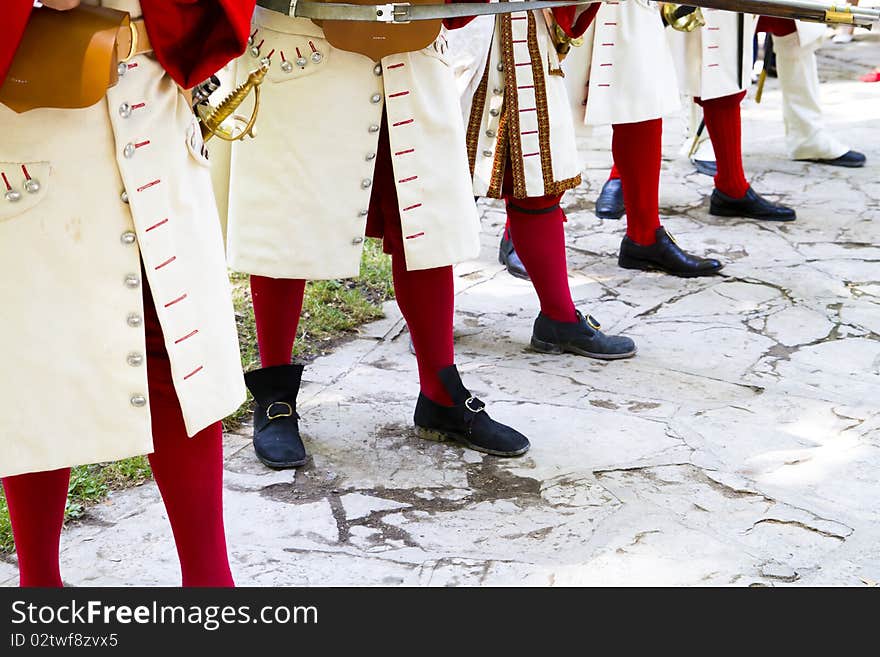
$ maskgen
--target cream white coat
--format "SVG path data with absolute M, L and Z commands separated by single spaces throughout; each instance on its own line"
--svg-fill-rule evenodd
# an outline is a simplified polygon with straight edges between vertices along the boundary
M 467 132 L 468 153 L 474 180 L 474 195 L 500 197 L 504 170 L 509 164 L 513 176 L 514 196 L 520 198 L 559 194 L 580 184 L 580 163 L 576 147 L 574 128 L 563 73 L 543 14 L 539 12 L 517 12 L 507 15 L 477 18 L 464 28 L 452 31 L 449 36 L 449 45 L 462 97 L 462 109 Z
M 573 48 L 563 64 L 576 125 L 603 125 L 646 121 L 663 117 L 680 110 L 679 90 L 673 62 L 656 5 L 638 0 L 625 0 L 621 2 L 607 2 L 600 8 L 592 25 L 585 35 L 583 47 Z
M 474 257 L 479 253 L 478 218 L 473 198 L 458 97 L 443 35 L 422 51 L 385 57 L 379 65 L 362 55 L 336 49 L 325 40 L 322 30 L 309 20 L 291 18 L 258 8 L 254 20 L 254 50 L 237 61 L 237 76 L 240 81 L 271 52 L 271 68 L 263 87 L 257 139 L 233 145 L 230 171 L 228 253 L 230 265 L 237 270 L 271 277 L 318 279 L 356 276 L 359 270 L 383 108 L 387 111 L 393 165 L 408 267 L 412 270 L 444 266 Z
M 743 15 L 719 10 L 701 9 L 706 25 L 689 33 L 666 28 L 667 36 L 674 56 L 683 94 L 708 100 L 735 94 L 749 87 L 751 79 L 754 34 L 757 17 L 749 14 Z M 743 16 L 742 58 L 741 67 L 737 62 L 740 46 L 738 38 L 739 16 Z
M 169 352 L 173 381 L 190 436 L 235 410 L 244 399 L 244 386 L 220 228 L 212 194 L 208 164 L 199 131 L 185 98 L 155 60 L 140 56 L 129 64 L 118 85 L 97 105 L 81 110 L 36 110 L 19 115 L 0 104 L 0 170 L 22 198 L 15 203 L 5 199 L 5 184 L 0 191 L 0 341 L 4 374 L 0 381 L 0 476 L 113 460 L 152 451 L 143 314 L 141 267 L 143 261 Z M 38 191 L 25 191 L 27 176 L 40 185 Z

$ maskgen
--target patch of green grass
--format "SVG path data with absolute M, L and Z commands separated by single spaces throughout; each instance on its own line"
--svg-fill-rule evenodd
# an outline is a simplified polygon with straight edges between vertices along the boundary
M 390 258 L 383 253 L 380 240 L 367 239 L 359 279 L 340 281 L 317 281 L 308 283 L 294 353 L 297 359 L 306 361 L 325 353 L 341 340 L 353 335 L 357 326 L 383 317 L 381 303 L 394 297 Z M 104 499 L 110 491 L 138 485 L 151 478 L 148 460 L 142 456 L 111 463 L 76 467 L 72 470 L 65 518 L 74 520 L 82 517 L 88 507 Z M 248 275 L 232 273 L 233 296 L 241 348 L 242 365 L 245 370 L 258 368 L 260 364 Z M 0 554 L 13 552 L 14 544 L 5 497 L 0 489 Z M 251 412 L 251 398 L 225 422 L 227 428 L 236 429 Z

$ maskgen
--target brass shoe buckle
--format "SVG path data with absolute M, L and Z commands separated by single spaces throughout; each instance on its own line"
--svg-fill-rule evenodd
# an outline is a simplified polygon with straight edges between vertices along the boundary
M 282 417 L 290 417 L 294 415 L 293 407 L 289 403 L 282 401 L 274 401 L 267 407 L 266 412 L 267 417 L 270 421 Z M 272 408 L 277 405 L 286 407 L 287 411 L 283 412 L 272 413 Z

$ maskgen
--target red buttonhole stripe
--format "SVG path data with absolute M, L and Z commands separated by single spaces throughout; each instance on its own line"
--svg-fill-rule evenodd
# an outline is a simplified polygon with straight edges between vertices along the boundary
M 165 308 L 168 308 L 182 301 L 188 297 L 188 294 L 184 293 L 186 294 L 184 294 L 169 302 L 164 305 Z
M 519 134 L 523 135 L 527 135 L 538 134 L 538 130 L 531 130 L 529 131 L 524 131 Z
M 403 211 L 410 211 L 417 208 L 421 207 L 422 206 L 421 202 L 413 205 L 403 208 Z
M 150 144 L 150 140 L 144 140 L 146 141 L 139 142 L 134 144 L 135 148 L 140 148 Z
M 149 227 L 145 230 L 145 232 L 149 232 L 169 222 L 168 218 L 166 218 Z
M 266 57 L 268 58 L 266 59 L 271 59 L 271 58 L 275 52 L 275 51 L 274 47 L 268 54 Z
M 392 127 L 397 127 L 414 123 L 414 119 L 411 118 L 406 120 L 394 123 L 393 123 Z
M 425 235 L 425 233 L 424 232 L 420 232 L 415 234 L 407 236 L 406 239 L 414 239 Z
M 26 165 L 22 165 L 22 171 L 25 176 L 26 180 L 30 181 L 31 177 L 27 168 Z
M 188 374 L 184 376 L 184 380 L 187 380 L 205 368 L 202 366 L 200 366 Z
M 519 89 L 534 89 L 535 87 L 535 85 L 522 85 L 517 87 Z
M 523 155 L 523 157 L 528 157 L 540 155 L 540 152 L 535 152 L 533 153 L 528 153 Z
M 608 83 L 602 83 L 604 84 L 599 84 L 596 86 L 601 87 L 608 87 L 612 86 Z
M 158 185 L 161 181 L 160 179 L 157 179 L 153 181 L 142 186 L 138 188 L 137 187 L 137 192 L 142 192 L 154 186 Z
M 8 191 L 11 191 L 12 188 L 5 173 L 6 172 L 0 172 L 0 176 L 2 176 L 3 181 Z
M 397 156 L 414 153 L 415 149 L 414 148 L 410 148 L 401 151 L 395 152 L 395 156 Z
M 399 180 L 398 182 L 400 183 L 404 183 L 413 181 L 418 179 L 418 176 L 412 176 L 410 177 L 404 178 Z
M 405 66 L 405 63 L 396 63 L 398 64 L 393 64 L 386 67 L 388 69 L 395 69 L 400 68 Z
M 131 109 L 134 110 L 139 109 L 145 107 L 146 103 L 142 102 L 132 105 L 131 104 Z
M 394 98 L 409 95 L 410 91 L 406 89 L 406 91 L 399 92 L 391 94 L 388 95 L 389 98 Z
M 519 109 L 520 113 L 531 112 L 536 112 L 537 110 L 537 108 L 526 108 L 524 109 Z
M 192 337 L 199 333 L 199 329 L 195 329 L 197 330 L 194 330 L 188 334 L 176 340 L 175 340 L 174 344 L 179 344 Z
M 613 63 L 602 63 L 601 62 L 600 67 L 608 67 L 613 66 Z
M 169 264 L 170 264 L 176 260 L 177 258 L 176 256 L 172 256 L 155 267 L 156 272 Z

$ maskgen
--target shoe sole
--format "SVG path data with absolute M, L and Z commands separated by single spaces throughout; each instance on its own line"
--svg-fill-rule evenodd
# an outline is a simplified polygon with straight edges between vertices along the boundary
M 518 279 L 530 281 L 530 276 L 526 273 L 522 273 L 515 271 L 511 269 L 506 261 L 499 256 L 498 260 L 501 265 L 505 266 L 508 274 Z
M 499 457 L 515 457 L 523 455 L 529 450 L 531 445 L 528 445 L 522 449 L 512 452 L 506 452 L 487 448 L 471 443 L 465 436 L 456 433 L 422 427 L 415 425 L 415 432 L 418 437 L 429 441 L 442 443 L 449 442 L 454 442 L 475 451 Z
M 716 268 L 704 270 L 697 272 L 674 272 L 666 269 L 650 261 L 642 261 L 634 259 L 628 259 L 624 261 L 618 261 L 619 267 L 632 270 L 651 271 L 656 271 L 683 278 L 694 278 L 707 276 L 716 274 L 722 270 L 724 266 L 723 264 Z
M 855 163 L 844 163 L 836 162 L 825 160 L 819 160 L 811 159 L 809 160 L 803 160 L 808 162 L 820 164 L 845 168 L 862 168 L 866 165 L 866 161 Z
M 256 454 L 259 461 L 264 465 L 272 469 L 279 470 L 286 469 L 290 469 L 303 466 L 307 463 L 308 457 L 298 461 L 280 462 L 271 461 L 262 457 L 258 454 Z
M 604 354 L 591 352 L 574 347 L 563 347 L 556 344 L 539 340 L 533 336 L 530 345 L 533 350 L 545 354 L 560 355 L 566 353 L 602 360 L 617 360 L 630 358 L 636 355 L 638 350 L 637 347 L 629 352 L 614 354 Z
M 605 220 L 618 220 L 622 218 L 625 214 L 625 210 L 619 213 L 601 213 L 597 211 L 595 213 L 598 218 Z
M 710 207 L 709 214 L 714 216 L 734 218 L 746 218 L 765 221 L 786 222 L 795 221 L 797 217 L 795 216 L 788 218 L 776 218 L 772 217 L 751 215 L 733 212 L 719 211 Z

